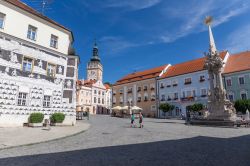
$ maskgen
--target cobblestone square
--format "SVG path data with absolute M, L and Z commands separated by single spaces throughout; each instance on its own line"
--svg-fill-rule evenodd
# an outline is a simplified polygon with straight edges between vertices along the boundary
M 80 134 L 50 142 L 31 145 L 2 150 L 0 150 L 0 165 L 23 165 L 27 166 L 32 165 L 85 165 L 89 166 L 104 165 L 178 165 L 200 165 L 211 166 L 224 165 L 229 166 L 233 165 L 242 166 L 249 166 L 250 160 L 249 156 L 250 152 L 249 144 L 250 136 L 250 128 L 228 128 L 210 127 L 188 126 L 184 125 L 184 121 L 178 120 L 154 119 L 149 119 L 145 118 L 144 124 L 145 128 L 130 128 L 130 120 L 99 115 L 91 117 L 89 122 L 91 126 L 86 132 Z

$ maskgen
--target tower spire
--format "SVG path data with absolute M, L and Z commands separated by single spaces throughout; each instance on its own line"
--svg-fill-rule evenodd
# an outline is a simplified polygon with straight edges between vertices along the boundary
M 91 60 L 92 61 L 100 61 L 100 56 L 99 58 L 98 52 L 99 52 L 96 40 L 95 38 L 94 43 L 93 50 L 93 54 Z
M 204 19 L 206 20 L 204 21 L 207 26 L 208 26 L 209 32 L 209 50 L 211 55 L 214 55 L 217 51 L 213 35 L 211 25 L 213 21 L 212 17 L 210 16 L 208 16 Z

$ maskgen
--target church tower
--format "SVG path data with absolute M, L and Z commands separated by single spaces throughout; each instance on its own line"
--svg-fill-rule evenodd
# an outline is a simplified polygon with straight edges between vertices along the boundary
M 100 58 L 98 54 L 98 49 L 96 41 L 95 41 L 93 49 L 93 53 L 91 58 L 87 65 L 87 80 L 91 80 L 102 81 L 103 79 L 103 67 L 100 61 Z

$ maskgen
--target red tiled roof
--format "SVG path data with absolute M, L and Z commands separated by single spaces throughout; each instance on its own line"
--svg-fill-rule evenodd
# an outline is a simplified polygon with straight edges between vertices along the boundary
M 58 23 L 43 15 L 27 5 L 19 0 L 3 0 L 23 10 L 43 19 L 51 23 L 64 29 L 65 30 L 66 30 L 72 33 L 71 31 Z
M 96 80 L 78 80 L 77 83 L 78 86 L 81 86 L 92 87 L 92 85 L 96 83 Z
M 206 58 L 207 57 L 202 57 L 204 58 L 201 58 L 185 62 L 171 66 L 168 69 L 161 77 L 162 78 L 167 78 L 176 76 L 186 74 L 195 72 L 204 70 L 204 66 Z M 220 53 L 220 57 L 223 59 L 224 59 L 227 53 L 227 51 L 224 51 Z
M 129 74 L 124 77 L 116 82 L 114 85 L 119 85 L 132 82 L 139 81 L 147 79 L 156 78 L 164 69 L 167 65 L 163 65 L 165 66 L 162 66 L 146 70 L 142 71 Z
M 237 72 L 241 71 L 250 70 L 250 51 L 245 51 L 247 52 L 243 52 L 233 55 L 230 56 L 227 62 L 223 73 L 225 74 L 230 73 Z

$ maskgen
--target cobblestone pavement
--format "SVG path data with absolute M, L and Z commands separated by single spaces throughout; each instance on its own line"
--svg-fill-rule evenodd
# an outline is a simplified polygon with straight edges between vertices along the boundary
M 84 165 L 88 166 L 109 165 L 130 165 L 142 166 L 166 165 L 185 166 L 189 165 L 218 166 L 229 166 L 233 165 L 242 166 L 250 166 L 250 128 L 219 128 L 192 126 L 184 126 L 183 121 L 173 120 L 145 119 L 144 125 L 143 129 L 129 127 L 129 119 L 123 119 L 106 116 L 95 116 L 90 119 L 91 126 L 88 131 L 77 135 L 59 140 L 33 145 L 3 150 L 0 150 L 0 165 L 12 165 L 16 166 L 21 165 L 27 166 L 32 165 L 60 165 Z

